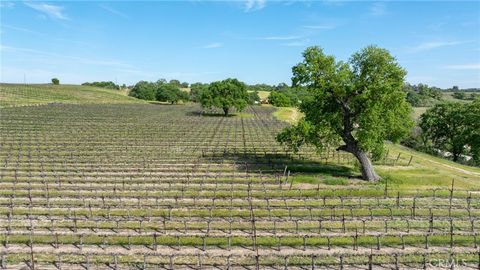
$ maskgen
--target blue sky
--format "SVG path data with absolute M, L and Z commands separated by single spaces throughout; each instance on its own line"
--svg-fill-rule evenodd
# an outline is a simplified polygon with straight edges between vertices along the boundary
M 81 83 L 87 81 L 111 80 L 120 83 L 132 84 L 140 80 L 175 79 L 191 82 L 206 82 L 234 77 L 249 83 L 290 83 L 291 67 L 300 61 L 302 51 L 309 46 L 317 45 L 339 59 L 346 60 L 357 50 L 371 44 L 388 49 L 408 71 L 407 80 L 412 83 L 425 83 L 442 87 L 480 87 L 480 1 L 461 2 L 457 1 L 386 1 L 382 2 L 336 1 L 240 1 L 151 1 L 147 2 L 119 1 L 98 2 L 90 1 L 74 2 L 2 1 L 0 33 L 1 82 L 24 82 L 24 75 L 28 84 L 49 82 L 52 77 L 58 77 L 62 83 Z

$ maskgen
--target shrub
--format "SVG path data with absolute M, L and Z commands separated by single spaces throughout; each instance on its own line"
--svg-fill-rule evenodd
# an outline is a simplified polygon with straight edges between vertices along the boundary
M 156 87 L 155 83 L 145 81 L 141 81 L 136 84 L 130 92 L 129 95 L 133 97 L 146 100 L 150 100 L 152 101 L 156 99 Z
M 258 94 L 258 91 L 253 91 L 248 94 L 249 98 L 249 102 L 247 102 L 251 105 L 260 103 L 260 98 Z
M 274 92 L 271 92 L 268 99 L 270 104 L 277 107 L 289 107 L 293 105 L 291 101 L 285 94 L 276 91 L 272 91 Z
M 102 81 L 98 82 L 86 82 L 81 85 L 92 86 L 99 87 L 109 89 L 114 89 L 119 90 L 120 88 L 120 86 L 111 81 Z

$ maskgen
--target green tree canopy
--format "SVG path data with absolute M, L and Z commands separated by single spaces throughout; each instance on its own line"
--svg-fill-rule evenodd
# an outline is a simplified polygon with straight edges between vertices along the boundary
M 248 98 L 249 96 L 248 103 L 249 105 L 253 105 L 261 102 L 259 101 L 261 100 L 259 95 L 258 91 L 253 91 L 248 93 Z
M 274 106 L 279 107 L 288 107 L 294 105 L 291 101 L 291 100 L 288 96 L 281 92 L 276 91 L 272 91 L 269 96 L 268 98 L 268 102 Z
M 287 128 L 277 136 L 277 140 L 296 150 L 305 143 L 313 144 L 320 150 L 325 147 L 334 146 L 341 150 L 351 153 L 356 157 L 359 162 L 363 179 L 373 181 L 379 180 L 367 153 L 379 158 L 383 153 L 385 140 L 397 141 L 407 135 L 413 125 L 410 115 L 411 109 L 410 105 L 406 102 L 405 93 L 402 89 L 406 72 L 388 51 L 374 46 L 369 46 L 352 55 L 349 62 L 337 61 L 334 56 L 326 55 L 320 47 L 308 47 L 303 54 L 304 60 L 292 68 L 293 72 L 292 85 L 306 87 L 310 95 L 301 103 L 300 110 L 306 115 L 297 125 Z
M 478 163 L 480 151 L 480 101 L 476 100 L 470 104 L 448 103 L 438 104 L 426 111 L 421 117 L 420 126 L 425 137 L 430 140 L 433 146 L 437 149 L 444 150 L 450 152 L 454 161 L 458 161 L 461 154 L 471 154 Z
M 209 85 L 209 84 L 197 82 L 190 85 L 190 100 L 194 102 L 200 102 L 202 93 L 204 90 L 208 89 Z
M 173 79 L 171 80 L 170 80 L 168 84 L 178 87 L 181 87 L 181 82 L 179 80 Z
M 172 104 L 177 103 L 182 100 L 182 101 L 186 101 L 190 99 L 188 93 L 183 91 L 175 84 L 167 83 L 169 84 L 159 84 L 156 90 L 156 100 L 159 101 L 164 102 L 168 102 Z
M 202 91 L 200 102 L 204 108 L 210 108 L 214 107 L 219 108 L 223 110 L 226 117 L 228 115 L 229 111 L 232 107 L 241 112 L 248 104 L 249 96 L 244 83 L 237 80 L 237 79 L 230 78 L 224 80 L 211 83 L 207 88 Z
M 452 96 L 456 99 L 458 99 L 463 100 L 467 98 L 467 97 L 466 93 L 462 92 L 454 92 Z
M 480 163 L 480 96 L 471 103 L 467 105 L 466 116 L 467 122 L 468 136 L 467 140 L 470 148 L 470 153 L 478 166 Z
M 120 86 L 111 81 L 102 81 L 98 82 L 86 82 L 81 84 L 83 85 L 92 86 L 104 88 L 111 89 L 115 89 L 119 90 L 120 88 Z
M 51 81 L 53 85 L 59 85 L 60 82 L 58 78 L 52 78 Z
M 136 98 L 152 101 L 156 99 L 156 95 L 157 83 L 149 82 L 145 81 L 141 81 L 135 84 L 135 85 L 130 92 L 129 95 Z

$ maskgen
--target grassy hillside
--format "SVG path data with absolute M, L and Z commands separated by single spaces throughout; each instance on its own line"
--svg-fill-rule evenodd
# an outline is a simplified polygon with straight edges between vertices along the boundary
M 381 160 L 376 166 L 378 172 L 384 179 L 388 179 L 389 184 L 401 189 L 408 189 L 417 188 L 426 189 L 434 187 L 438 188 L 442 187 L 446 188 L 450 186 L 453 178 L 455 181 L 455 186 L 463 188 L 480 188 L 480 168 L 463 165 L 447 160 L 416 151 L 400 145 L 387 144 L 388 154 L 388 159 L 393 160 L 398 159 L 404 163 L 409 163 L 410 158 L 412 158 L 411 166 L 385 166 Z M 301 115 L 295 108 L 278 108 L 273 114 L 277 119 L 291 123 L 295 123 Z M 324 175 L 301 175 L 297 178 L 299 182 L 315 183 L 321 180 Z M 413 117 L 418 117 L 418 114 Z
M 453 97 L 454 92 L 444 92 L 443 91 L 442 96 L 445 101 L 454 102 L 465 103 L 469 103 L 473 101 L 471 100 L 467 100 L 457 99 Z M 465 92 L 467 91 L 463 92 L 467 95 L 469 95 L 473 92 Z
M 0 107 L 21 106 L 26 105 L 45 104 L 58 102 L 59 103 L 81 104 L 88 103 L 107 103 L 111 104 L 126 103 L 146 103 L 143 101 L 127 96 L 124 91 L 105 89 L 91 86 L 71 85 L 61 85 L 39 84 L 32 85 L 14 84 L 0 84 Z

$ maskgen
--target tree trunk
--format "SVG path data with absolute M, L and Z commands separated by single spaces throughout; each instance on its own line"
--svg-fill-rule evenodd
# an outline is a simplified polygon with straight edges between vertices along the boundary
M 344 102 L 339 102 L 342 107 L 343 119 L 343 127 L 342 138 L 345 144 L 336 150 L 342 150 L 351 153 L 356 157 L 360 164 L 360 169 L 362 173 L 362 178 L 369 181 L 374 182 L 378 181 L 380 178 L 376 173 L 372 164 L 372 163 L 366 153 L 359 148 L 358 141 L 352 136 L 353 127 L 352 118 L 351 120 L 352 114 L 348 105 Z
M 228 107 L 224 107 L 223 109 L 225 117 L 226 116 L 228 116 L 229 110 L 229 108 Z
M 362 151 L 358 150 L 354 153 L 353 153 L 355 157 L 356 157 L 360 164 L 361 174 L 362 172 L 362 178 L 369 181 L 374 182 L 378 181 L 380 178 L 375 171 L 372 163 L 366 153 Z
M 379 175 L 375 172 L 373 165 L 368 156 L 364 151 L 360 150 L 356 144 L 352 140 L 348 145 L 344 145 L 337 148 L 337 151 L 344 151 L 348 152 L 352 154 L 356 157 L 360 164 L 360 168 L 362 175 L 362 179 L 374 182 L 378 181 L 380 179 Z

